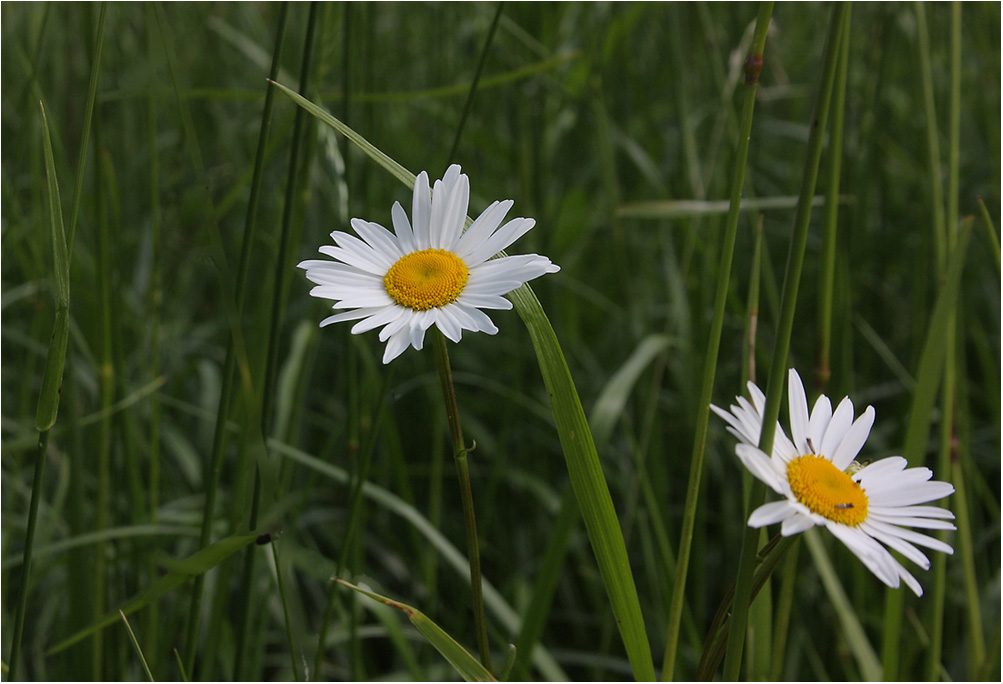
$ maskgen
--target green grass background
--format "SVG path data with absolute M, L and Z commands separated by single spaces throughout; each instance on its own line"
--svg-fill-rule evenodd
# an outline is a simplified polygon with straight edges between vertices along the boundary
M 563 271 L 533 284 L 561 342 L 593 431 L 628 548 L 656 664 L 660 660 L 713 296 L 726 206 L 644 204 L 726 199 L 738 116 L 735 93 L 757 8 L 749 4 L 505 4 L 456 154 L 447 158 L 496 4 L 322 4 L 307 93 L 407 168 L 439 177 L 449 162 L 459 162 L 471 180 L 471 216 L 495 199 L 514 198 L 513 215 L 533 216 L 538 225 L 511 250 L 547 254 Z M 44 651 L 138 594 L 196 550 L 230 325 L 228 319 L 279 6 L 169 3 L 159 26 L 152 6 L 110 4 L 71 266 L 70 341 L 59 415 L 50 437 L 28 599 L 21 678 L 141 679 L 144 671 L 121 623 L 104 630 L 99 663 L 90 639 L 54 657 Z M 389 225 L 392 201 L 410 205 L 405 188 L 333 132 L 309 121 L 298 164 L 284 289 L 274 278 L 296 106 L 280 95 L 275 102 L 240 332 L 242 347 L 212 539 L 246 529 L 256 453 L 248 406 L 261 399 L 272 297 L 284 300 L 269 432 L 275 440 L 349 472 L 362 469 L 370 433 L 376 435 L 367 480 L 394 493 L 463 552 L 463 525 L 432 352 L 409 351 L 387 368 L 375 333 L 352 337 L 346 325 L 317 329 L 327 310 L 294 267 L 355 215 Z M 861 457 L 872 460 L 902 451 L 917 365 L 938 285 L 919 34 L 914 4 L 855 5 L 851 28 L 829 395 L 876 407 L 877 421 Z M 472 651 L 468 584 L 421 532 L 381 501 L 362 498 L 359 533 L 346 544 L 351 488 L 272 450 L 274 499 L 263 507 L 261 527 L 279 535 L 276 554 L 258 547 L 249 604 L 251 642 L 240 671 L 248 679 L 451 678 L 456 675 L 403 619 L 346 594 L 337 605 L 321 672 L 313 671 L 316 638 L 339 555 L 345 552 L 346 574 L 419 609 Z M 52 253 L 38 102 L 46 107 L 66 217 L 71 209 L 99 5 L 3 3 L 2 222 L 3 656 L 9 655 L 37 438 L 34 417 L 53 317 Z M 470 457 L 485 577 L 520 615 L 525 613 L 569 481 L 530 339 L 514 312 L 497 312 L 498 336 L 468 335 L 450 351 Z M 957 305 L 956 438 L 965 485 L 982 635 L 972 633 L 959 553 L 947 562 L 942 676 L 957 679 L 1000 676 L 1000 276 L 981 217 L 976 220 Z M 827 6 L 783 3 L 774 9 L 751 135 L 745 198 L 797 196 L 828 18 Z M 676 676 L 692 678 L 706 629 L 734 575 L 744 524 L 743 473 L 720 421 L 711 424 Z M 1000 7 L 994 2 L 963 5 L 958 212 L 978 217 L 978 196 L 998 222 L 1000 202 Z M 584 529 L 577 521 L 540 642 L 572 679 L 619 679 L 631 675 Z M 763 262 L 756 354 L 759 384 L 766 385 L 794 201 L 784 208 L 742 214 L 714 396 L 720 406 L 742 391 L 742 345 L 756 224 L 763 220 Z M 783 679 L 855 679 L 860 675 L 808 553 L 799 556 L 789 638 L 775 671 Z M 196 677 L 233 678 L 242 563 L 237 556 L 206 574 Z M 129 617 L 155 677 L 179 678 L 173 647 L 183 651 L 190 590 L 187 583 Z M 821 209 L 811 231 L 789 362 L 808 381 L 815 369 Z M 875 650 L 881 651 L 885 589 L 849 552 L 827 537 L 829 555 Z M 934 171 L 947 193 L 950 6 L 925 7 L 942 163 Z M 900 676 L 922 677 L 932 603 L 908 594 L 901 637 Z M 293 5 L 289 17 L 279 82 L 296 88 L 309 6 Z M 669 340 L 630 382 L 611 382 L 653 334 Z M 514 638 L 489 611 L 489 636 L 497 652 Z M 926 464 L 933 467 L 942 414 L 932 413 Z M 987 642 L 988 670 L 971 655 L 977 638 Z M 95 572 L 105 578 L 107 597 L 95 606 Z M 177 95 L 191 118 L 195 139 L 187 139 Z M 593 414 L 604 388 L 613 409 Z M 933 574 L 915 570 L 929 591 Z

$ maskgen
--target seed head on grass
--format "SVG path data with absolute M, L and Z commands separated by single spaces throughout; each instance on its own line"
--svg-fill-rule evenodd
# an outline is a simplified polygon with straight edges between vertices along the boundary
M 463 330 L 493 334 L 499 331 L 483 309 L 511 309 L 513 304 L 502 296 L 530 280 L 560 270 L 548 257 L 532 254 L 492 258 L 536 225 L 532 218 L 516 218 L 500 225 L 513 205 L 512 200 L 495 201 L 464 231 L 469 194 L 469 181 L 458 165 L 452 165 L 431 189 L 426 171 L 416 177 L 413 193 L 412 223 L 398 201 L 392 207 L 393 234 L 379 224 L 356 218 L 350 222 L 358 237 L 336 230 L 331 235 L 337 245 L 324 245 L 318 251 L 336 260 L 307 260 L 300 263 L 308 279 L 317 284 L 311 291 L 311 296 L 334 300 L 333 308 L 347 310 L 324 319 L 320 325 L 356 320 L 351 333 L 358 334 L 380 327 L 379 340 L 387 343 L 382 361 L 387 364 L 410 346 L 421 350 L 425 333 L 434 323 L 448 339 L 458 343 Z
M 908 528 L 955 530 L 950 510 L 934 506 L 918 505 L 946 497 L 955 491 L 950 483 L 930 480 L 933 472 L 924 467 L 906 468 L 907 460 L 897 455 L 862 466 L 855 459 L 873 427 L 874 411 L 870 406 L 855 420 L 851 399 L 845 397 L 833 411 L 828 397 L 821 395 L 809 415 L 804 387 L 796 370 L 789 370 L 788 395 L 792 441 L 778 428 L 770 457 L 757 448 L 766 396 L 752 383 L 748 383 L 752 402 L 740 397 L 729 413 L 715 406 L 710 407 L 729 424 L 729 429 L 740 441 L 735 452 L 749 471 L 785 499 L 765 504 L 754 511 L 747 522 L 753 528 L 782 522 L 782 535 L 794 535 L 816 525 L 824 526 L 856 555 L 874 575 L 890 587 L 897 588 L 902 580 L 919 596 L 923 591 L 919 583 L 885 547 L 891 548 L 926 570 L 930 562 L 916 545 L 950 554 L 954 551 L 950 545 Z

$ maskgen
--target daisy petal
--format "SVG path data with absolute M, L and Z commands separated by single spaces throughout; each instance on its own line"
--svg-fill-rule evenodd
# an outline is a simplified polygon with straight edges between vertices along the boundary
M 751 515 L 747 524 L 751 527 L 757 528 L 774 524 L 783 521 L 792 516 L 797 515 L 797 510 L 791 506 L 787 500 L 783 500 L 765 504 L 756 509 Z
M 862 415 L 853 423 L 832 455 L 832 463 L 838 470 L 845 471 L 856 457 L 869 435 L 874 419 L 874 409 L 869 405 Z
M 808 430 L 809 424 L 807 402 L 804 389 L 799 375 L 794 369 L 790 369 L 788 383 L 788 397 L 791 434 L 794 445 L 803 454 L 817 453 L 816 450 L 821 446 L 814 444 L 810 447 L 807 442 L 809 437 Z

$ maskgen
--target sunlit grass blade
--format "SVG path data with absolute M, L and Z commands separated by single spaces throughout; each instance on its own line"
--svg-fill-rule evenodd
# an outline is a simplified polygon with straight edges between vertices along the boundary
M 664 682 L 675 677 L 675 667 L 693 534 L 697 512 L 704 459 L 711 401 L 722 332 L 739 216 L 758 80 L 761 72 L 767 32 L 773 7 L 773 2 L 760 2 L 753 42 L 745 62 L 746 83 L 740 127 L 731 179 L 729 208 L 722 242 L 711 327 L 708 335 L 689 470 L 677 562 L 669 608 L 667 633 L 661 673 Z
M 524 285 L 508 294 L 529 332 L 548 393 L 569 472 L 597 561 L 635 677 L 639 680 L 653 680 L 655 676 L 653 660 L 622 533 L 578 394 L 554 331 L 530 285 Z M 294 101 L 322 121 L 345 135 L 380 165 L 410 188 L 414 182 L 414 175 L 347 126 L 316 105 L 280 84 L 276 84 Z
M 203 575 L 209 570 L 217 566 L 251 543 L 269 543 L 270 535 L 251 535 L 230 536 L 201 549 L 189 557 L 172 562 L 170 572 L 149 586 L 135 598 L 120 608 L 110 613 L 95 623 L 73 634 L 47 650 L 45 655 L 52 656 L 62 651 L 119 620 L 122 614 L 129 615 L 143 608 L 193 577 Z
M 647 219 L 660 220 L 690 218 L 706 216 L 727 215 L 730 210 L 730 200 L 662 200 L 631 203 L 617 207 L 617 215 L 624 218 Z M 739 212 L 763 212 L 773 210 L 788 210 L 797 207 L 798 196 L 776 196 L 778 197 L 743 198 L 739 206 Z M 828 200 L 823 196 L 817 196 L 812 199 L 812 206 L 823 206 Z M 846 196 L 837 197 L 839 202 L 849 202 L 850 198 Z
M 156 680 L 151 672 L 142 649 L 126 616 L 120 609 L 119 614 L 126 628 L 130 640 L 141 663 L 148 680 L 152 682 Z
M 405 613 L 412 624 L 428 641 L 455 669 L 466 681 L 497 681 L 487 669 L 473 656 L 435 623 L 414 607 L 398 602 L 349 583 L 340 579 L 335 580 L 345 586 L 385 605 L 398 609 Z
M 646 337 L 640 342 L 631 355 L 613 375 L 598 396 L 591 412 L 589 420 L 597 450 L 602 450 L 612 434 L 617 422 L 622 415 L 625 406 L 636 383 L 650 363 L 670 346 L 670 337 L 663 335 L 654 334 Z
M 846 640 L 848 649 L 855 659 L 864 681 L 879 681 L 881 677 L 881 663 L 876 652 L 872 646 L 848 596 L 840 583 L 834 567 L 816 530 L 811 528 L 803 535 L 825 590 L 840 622 L 841 633 Z
M 811 200 L 814 195 L 836 70 L 838 51 L 849 24 L 850 8 L 849 3 L 838 3 L 833 7 L 823 60 L 822 75 L 815 102 L 797 210 L 789 250 L 782 294 L 781 308 L 766 395 L 759 449 L 766 454 L 771 453 L 784 382 L 811 214 Z M 755 556 L 759 530 L 746 528 L 743 535 L 734 603 L 723 676 L 726 681 L 738 681 L 741 666 Z M 765 485 L 758 481 L 753 484 L 746 515 L 760 506 L 765 498 Z

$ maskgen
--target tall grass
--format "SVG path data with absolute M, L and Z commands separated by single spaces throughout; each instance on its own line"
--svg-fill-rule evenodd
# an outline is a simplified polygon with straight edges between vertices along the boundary
M 537 679 L 616 679 L 648 675 L 648 657 L 682 680 L 697 677 L 707 641 L 724 658 L 726 613 L 715 618 L 734 581 L 744 536 L 753 560 L 760 535 L 746 535 L 742 468 L 720 421 L 706 419 L 704 368 L 715 360 L 711 397 L 720 406 L 742 391 L 749 368 L 770 369 L 785 297 L 784 263 L 803 179 L 830 15 L 815 5 L 774 6 L 751 127 L 733 262 L 722 258 L 742 115 L 743 63 L 753 41 L 756 5 L 517 3 L 343 5 L 4 5 L 2 11 L 3 673 L 21 679 L 448 679 L 484 674 L 463 655 L 476 652 L 461 496 L 443 461 L 451 451 L 432 350 L 408 351 L 386 368 L 375 336 L 316 326 L 325 313 L 292 265 L 357 216 L 389 225 L 391 202 L 410 198 L 401 181 L 269 85 L 267 78 L 298 89 L 409 170 L 440 177 L 448 161 L 460 163 L 472 182 L 471 215 L 503 197 L 538 224 L 512 251 L 546 253 L 562 270 L 533 284 L 584 410 L 555 418 L 533 343 L 515 312 L 494 312 L 498 336 L 469 335 L 448 350 L 469 457 L 492 674 Z M 786 362 L 807 378 L 826 359 L 828 396 L 875 406 L 878 418 L 861 458 L 902 454 L 955 484 L 953 554 L 918 575 L 926 596 L 887 589 L 830 536 L 809 537 L 802 553 L 767 554 L 775 573 L 734 638 L 751 639 L 741 659 L 733 643 L 726 676 L 855 680 L 883 670 L 903 679 L 1000 677 L 1000 274 L 1000 61 L 998 5 L 856 4 L 829 122 L 817 185 L 799 209 L 828 204 L 805 219 L 804 258 Z M 571 486 L 568 432 L 589 431 L 625 550 L 624 565 L 604 564 L 595 525 Z M 45 360 L 67 305 L 65 374 L 54 423 L 35 426 L 40 397 L 54 395 Z M 65 217 L 69 281 L 53 258 L 53 210 Z M 336 576 L 418 612 L 406 617 L 331 581 Z M 698 496 L 686 494 L 700 426 L 707 434 Z M 641 611 L 624 631 L 631 591 L 608 582 L 626 566 Z M 52 173 L 48 176 L 39 101 L 49 122 Z M 711 360 L 717 300 L 723 301 L 719 353 Z M 50 181 L 57 179 L 63 196 L 50 208 Z M 674 605 L 674 579 L 688 577 Z

